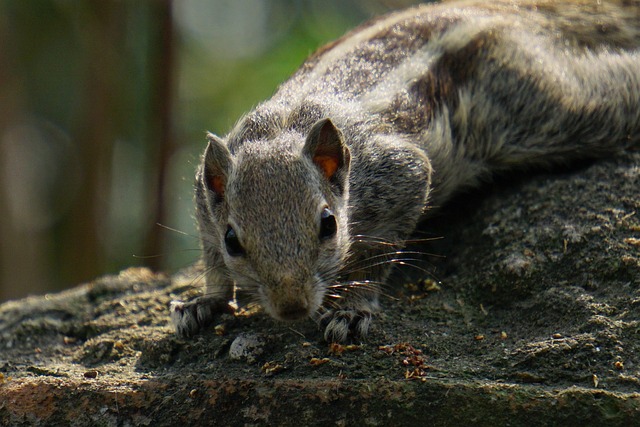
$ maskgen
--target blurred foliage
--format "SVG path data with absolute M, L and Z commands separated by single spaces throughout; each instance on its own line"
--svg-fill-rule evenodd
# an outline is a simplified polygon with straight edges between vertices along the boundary
M 317 47 L 374 15 L 413 3 L 409 0 L 317 0 L 216 0 L 144 1 L 0 0 L 0 219 L 0 300 L 59 289 L 132 265 L 144 265 L 171 270 L 187 265 L 199 258 L 198 243 L 192 217 L 192 179 L 207 130 L 223 135 L 243 113 L 270 95 Z

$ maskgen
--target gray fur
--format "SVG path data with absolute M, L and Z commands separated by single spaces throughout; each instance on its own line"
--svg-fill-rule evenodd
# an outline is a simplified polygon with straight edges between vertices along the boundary
M 378 286 L 388 277 L 389 263 L 382 262 L 409 237 L 429 206 L 440 206 L 460 189 L 473 186 L 497 172 L 552 165 L 577 159 L 609 155 L 640 143 L 640 1 L 528 1 L 464 1 L 420 6 L 369 22 L 312 55 L 278 92 L 240 120 L 224 140 L 211 136 L 196 179 L 196 211 L 207 270 L 205 299 L 172 304 L 172 320 L 179 335 L 190 335 L 212 320 L 221 305 L 233 297 L 234 286 L 251 291 L 271 315 L 282 320 L 304 316 L 315 318 L 324 326 L 327 341 L 340 341 L 367 333 L 372 314 L 378 309 Z M 337 221 L 337 235 L 320 240 L 320 214 L 328 206 Z M 228 225 L 236 232 L 245 254 L 230 257 L 224 243 Z M 317 155 L 327 152 L 342 162 L 328 180 Z M 210 177 L 217 174 L 225 179 L 224 195 L 213 191 Z

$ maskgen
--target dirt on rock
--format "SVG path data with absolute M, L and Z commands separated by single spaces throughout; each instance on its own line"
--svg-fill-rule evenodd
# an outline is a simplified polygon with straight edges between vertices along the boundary
M 198 265 L 171 276 L 136 267 L 62 293 L 4 303 L 0 308 L 0 422 L 5 425 L 178 425 L 182 423 L 220 425 L 523 425 L 640 425 L 640 152 L 613 159 L 586 165 L 568 172 L 503 179 L 475 193 L 460 197 L 422 226 L 384 292 L 383 309 L 366 341 L 343 345 L 328 345 L 313 322 L 282 324 L 271 319 L 257 307 L 248 307 L 233 315 L 222 315 L 214 326 L 190 340 L 177 339 L 170 328 L 167 307 L 170 300 L 198 296 L 201 276 Z

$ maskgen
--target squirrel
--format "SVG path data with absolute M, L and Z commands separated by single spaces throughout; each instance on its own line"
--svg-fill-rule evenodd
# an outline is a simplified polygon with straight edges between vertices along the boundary
M 371 20 L 312 54 L 272 97 L 241 118 L 225 139 L 208 133 L 208 143 L 196 173 L 195 194 L 196 215 L 201 241 L 206 285 L 204 295 L 189 302 L 173 301 L 170 305 L 171 318 L 179 337 L 192 336 L 228 308 L 236 289 L 249 292 L 273 318 L 286 321 L 313 318 L 324 328 L 324 338 L 332 343 L 365 337 L 374 314 L 380 309 L 379 290 L 390 272 L 390 257 L 403 247 L 421 219 L 462 189 L 472 188 L 497 173 L 568 163 L 572 160 L 601 157 L 640 145 L 640 0 L 600 1 L 502 0 L 489 2 L 473 0 L 421 5 Z

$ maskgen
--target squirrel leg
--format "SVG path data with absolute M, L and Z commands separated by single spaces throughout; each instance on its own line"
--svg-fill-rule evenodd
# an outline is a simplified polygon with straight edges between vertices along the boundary
M 211 325 L 217 314 L 226 313 L 233 313 L 234 309 L 227 301 L 214 297 L 203 296 L 194 299 L 188 302 L 184 302 L 175 300 L 170 302 L 170 313 L 171 321 L 174 326 L 177 336 L 181 338 L 185 338 L 193 336 L 207 326 Z
M 177 336 L 181 338 L 185 338 L 193 336 L 207 326 L 211 325 L 217 315 L 225 313 L 233 313 L 236 309 L 229 303 L 233 296 L 233 291 L 234 285 L 232 281 L 225 279 L 223 274 L 217 273 L 217 269 L 211 269 L 206 276 L 206 286 L 204 295 L 187 302 L 179 301 L 175 300 L 170 302 L 169 308 L 171 321 L 174 327 Z
M 378 250 L 375 251 L 356 247 L 356 251 L 359 255 L 356 260 L 350 263 L 354 271 L 350 272 L 345 281 L 335 286 L 335 296 L 338 300 L 327 303 L 319 319 L 320 326 L 324 328 L 324 337 L 327 342 L 343 342 L 353 339 L 361 339 L 367 335 L 373 318 L 380 309 L 379 300 L 380 288 L 387 278 L 391 268 L 388 255 Z

